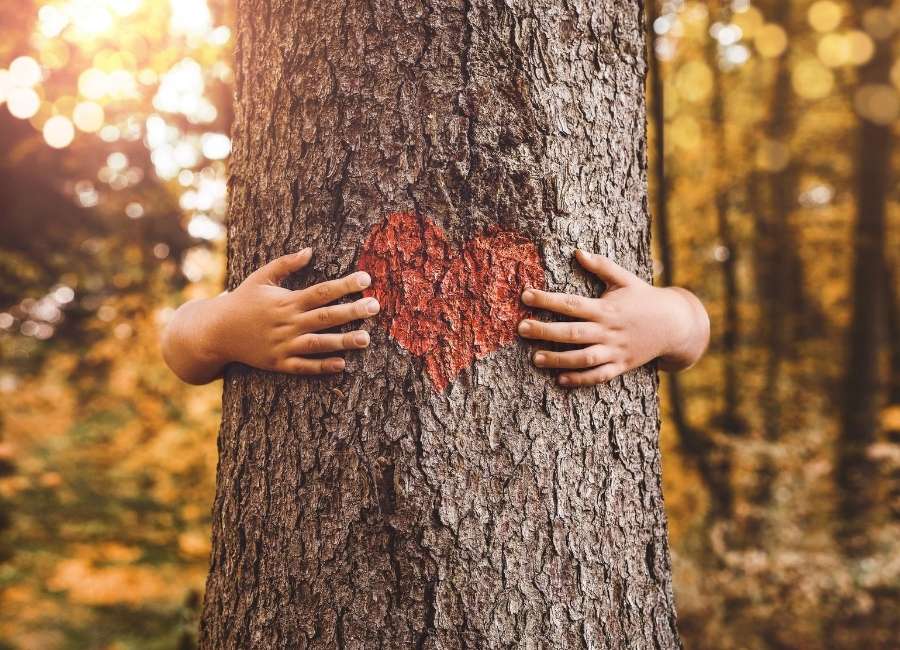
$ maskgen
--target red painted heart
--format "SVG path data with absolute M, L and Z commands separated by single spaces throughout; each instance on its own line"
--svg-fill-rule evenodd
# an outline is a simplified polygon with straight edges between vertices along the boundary
M 517 323 L 527 314 L 519 299 L 525 286 L 544 288 L 545 278 L 539 254 L 534 244 L 518 234 L 495 227 L 467 242 L 461 250 L 456 250 L 449 244 L 443 231 L 428 219 L 408 213 L 393 213 L 372 231 L 365 244 L 359 262 L 359 268 L 372 276 L 373 284 L 364 294 L 379 299 L 382 317 L 389 322 L 389 334 L 405 349 L 424 360 L 429 377 L 437 390 L 441 391 L 467 366 L 515 340 Z

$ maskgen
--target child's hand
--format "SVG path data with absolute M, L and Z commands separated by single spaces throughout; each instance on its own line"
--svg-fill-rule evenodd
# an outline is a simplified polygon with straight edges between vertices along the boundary
M 234 291 L 209 300 L 192 301 L 179 308 L 163 336 L 163 354 L 170 367 L 184 380 L 190 383 L 205 383 L 219 376 L 226 363 L 239 362 L 261 369 L 294 374 L 311 375 L 341 372 L 346 365 L 342 357 L 312 358 L 308 356 L 368 347 L 370 339 L 367 332 L 323 333 L 317 332 L 376 315 L 381 307 L 375 298 L 360 299 L 350 304 L 328 305 L 341 297 L 358 292 L 369 286 L 371 279 L 367 273 L 361 272 L 296 291 L 284 289 L 279 285 L 288 275 L 306 266 L 313 255 L 310 248 L 297 253 L 278 258 L 254 272 Z
M 560 352 L 540 350 L 534 354 L 533 361 L 538 367 L 567 369 L 558 378 L 559 384 L 571 386 L 602 383 L 655 359 L 660 358 L 660 367 L 666 370 L 679 370 L 693 365 L 704 352 L 709 338 L 709 319 L 699 300 L 688 291 L 677 288 L 656 288 L 604 257 L 579 250 L 576 256 L 583 267 L 598 276 L 607 286 L 600 299 L 528 289 L 521 294 L 525 305 L 555 312 L 581 321 L 549 323 L 526 319 L 519 324 L 519 334 L 530 339 L 585 345 L 582 349 Z

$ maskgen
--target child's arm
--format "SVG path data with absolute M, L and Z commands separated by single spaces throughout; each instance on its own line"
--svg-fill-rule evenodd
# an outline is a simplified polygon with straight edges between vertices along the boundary
M 562 352 L 539 350 L 532 359 L 537 366 L 570 370 L 560 374 L 558 380 L 561 385 L 591 385 L 604 382 L 655 359 L 659 359 L 659 368 L 669 371 L 677 371 L 690 367 L 702 356 L 708 344 L 710 327 L 708 315 L 702 304 L 691 292 L 677 287 L 656 288 L 604 257 L 579 250 L 576 256 L 583 267 L 598 276 L 607 286 L 601 297 L 593 298 L 528 289 L 523 292 L 522 299 L 526 305 L 555 312 L 582 321 L 548 323 L 527 319 L 519 324 L 519 334 L 530 339 L 585 345 L 580 349 Z
M 310 375 L 341 372 L 346 365 L 342 357 L 310 358 L 306 356 L 368 347 L 369 335 L 364 331 L 316 334 L 316 332 L 376 315 L 380 307 L 375 298 L 360 299 L 350 304 L 325 306 L 346 295 L 360 291 L 369 286 L 371 279 L 367 273 L 361 272 L 296 291 L 288 290 L 278 286 L 288 275 L 306 266 L 311 259 L 312 250 L 308 248 L 298 253 L 281 257 L 255 271 L 235 290 L 210 299 L 189 301 L 177 310 L 162 334 L 162 353 L 167 364 L 183 381 L 194 384 L 207 383 L 219 377 L 227 363 L 239 362 L 265 370 L 295 374 Z

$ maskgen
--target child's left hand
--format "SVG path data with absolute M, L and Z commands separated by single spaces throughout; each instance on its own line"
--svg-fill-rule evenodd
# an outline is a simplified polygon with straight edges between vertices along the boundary
M 560 352 L 538 350 L 532 360 L 539 367 L 565 369 L 558 377 L 559 384 L 566 386 L 591 385 L 604 382 L 658 358 L 663 370 L 681 370 L 694 364 L 705 351 L 709 338 L 709 320 L 703 304 L 689 291 L 677 287 L 661 288 L 654 287 L 607 258 L 579 250 L 576 256 L 581 265 L 601 279 L 607 286 L 600 298 L 590 298 L 569 294 L 548 292 L 527 288 L 521 298 L 526 305 L 575 318 L 580 322 L 560 322 L 550 323 L 527 319 L 520 322 L 518 330 L 523 337 L 537 340 L 586 345 L 582 349 Z

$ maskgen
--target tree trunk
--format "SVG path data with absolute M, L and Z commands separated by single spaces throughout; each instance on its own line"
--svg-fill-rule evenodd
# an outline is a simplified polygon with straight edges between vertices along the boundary
M 653 28 L 654 21 L 659 15 L 658 3 L 652 0 L 647 3 L 648 18 L 647 22 L 649 61 L 649 84 L 650 112 L 654 135 L 653 178 L 655 186 L 653 205 L 653 222 L 655 226 L 656 246 L 659 253 L 661 265 L 661 279 L 664 286 L 676 285 L 676 267 L 668 201 L 671 184 L 669 175 L 666 171 L 665 124 L 665 95 L 662 63 L 654 53 L 655 39 Z M 666 373 L 671 421 L 678 436 L 678 445 L 686 460 L 696 468 L 700 478 L 708 492 L 714 519 L 723 510 L 720 505 L 722 500 L 731 503 L 731 490 L 728 460 L 720 447 L 714 444 L 708 432 L 690 422 L 685 404 L 685 393 L 678 373 Z
M 885 307 L 887 343 L 889 351 L 888 371 L 887 408 L 900 408 L 900 294 L 898 284 L 900 277 L 897 272 L 896 264 L 886 261 Z M 900 520 L 900 466 L 895 464 L 891 469 L 887 483 L 888 502 L 890 515 Z M 900 423 L 887 423 L 885 434 L 886 441 L 895 445 L 900 445 Z
M 767 449 L 759 461 L 755 484 L 749 494 L 752 509 L 749 538 L 757 544 L 765 535 L 765 520 L 778 470 L 772 458 L 772 448 L 782 440 L 786 425 L 782 406 L 793 399 L 784 390 L 785 364 L 793 353 L 793 348 L 808 331 L 807 323 L 815 320 L 812 302 L 807 298 L 805 286 L 805 271 L 799 249 L 799 242 L 791 218 L 797 199 L 797 180 L 801 171 L 793 160 L 786 160 L 781 168 L 768 169 L 765 183 L 768 187 L 769 207 L 756 215 L 755 251 L 756 291 L 763 315 L 762 336 L 766 349 L 761 396 L 762 427 Z M 791 86 L 791 68 L 792 50 L 788 49 L 775 63 L 774 80 L 765 133 L 766 140 L 790 150 L 795 125 L 796 101 Z M 770 5 L 772 22 L 781 25 L 788 34 L 793 33 L 796 10 L 790 3 L 774 0 Z
M 675 285 L 675 262 L 668 206 L 670 183 L 666 172 L 665 151 L 665 118 L 664 89 L 662 65 L 654 51 L 655 41 L 653 22 L 659 15 L 656 0 L 650 0 L 647 4 L 647 39 L 649 62 L 649 84 L 650 110 L 654 136 L 653 177 L 655 188 L 653 219 L 656 230 L 656 241 L 661 263 L 661 277 L 663 286 Z M 666 373 L 672 423 L 678 435 L 678 443 L 690 461 L 698 464 L 704 481 L 708 475 L 705 461 L 710 445 L 709 440 L 689 422 L 684 403 L 683 391 L 677 373 Z
M 879 408 L 884 398 L 879 359 L 883 338 L 884 281 L 887 270 L 884 249 L 892 134 L 891 125 L 877 124 L 860 116 L 857 143 L 856 218 L 850 294 L 852 309 L 843 392 L 842 425 L 837 447 L 836 479 L 840 490 L 841 540 L 848 554 L 864 553 L 867 545 L 867 529 L 877 482 L 873 478 L 874 465 L 868 454 L 868 448 L 877 438 Z M 860 85 L 890 83 L 891 53 L 890 40 L 879 42 L 873 59 L 859 70 Z M 859 15 L 869 8 L 890 6 L 888 2 L 875 0 L 870 2 L 856 2 Z
M 739 309 L 740 295 L 738 280 L 738 246 L 730 218 L 732 177 L 723 175 L 723 171 L 729 169 L 729 160 L 726 127 L 727 120 L 725 80 L 718 60 L 719 56 L 717 40 L 711 39 L 707 48 L 710 68 L 713 72 L 713 88 L 710 117 L 715 145 L 714 169 L 711 174 L 714 184 L 714 200 L 718 241 L 725 250 L 721 260 L 721 278 L 724 306 L 722 341 L 724 405 L 719 420 L 724 433 L 731 437 L 745 432 L 746 426 L 741 411 L 741 379 L 739 375 L 739 353 L 741 334 Z M 731 19 L 730 10 L 720 6 L 717 15 L 723 19 Z M 731 503 L 723 504 L 726 516 L 730 516 Z
M 887 403 L 893 405 L 900 405 L 900 274 L 897 270 L 897 264 L 890 264 L 886 262 L 885 303 L 886 329 L 889 352 Z
M 740 328 L 737 265 L 738 249 L 729 214 L 731 200 L 729 186 L 731 179 L 721 178 L 722 171 L 729 168 L 726 134 L 726 113 L 724 79 L 719 64 L 718 42 L 711 38 L 707 47 L 708 62 L 713 73 L 713 89 L 710 116 L 715 151 L 713 165 L 710 175 L 713 183 L 717 238 L 725 253 L 720 261 L 721 267 L 722 299 L 724 304 L 721 345 L 722 349 L 722 381 L 723 399 L 722 410 L 714 420 L 726 437 L 733 438 L 744 432 L 745 428 L 741 415 L 739 363 Z M 732 464 L 731 451 L 728 446 L 713 442 L 710 456 L 715 488 L 710 492 L 710 510 L 707 517 L 711 520 L 726 520 L 732 517 L 734 496 L 731 484 Z M 715 15 L 720 19 L 730 18 L 730 11 L 720 4 Z
M 213 529 L 213 548 L 200 634 L 202 648 L 677 647 L 666 525 L 661 492 L 656 375 L 648 366 L 598 389 L 562 391 L 548 374 L 534 369 L 513 328 L 525 275 L 556 290 L 598 291 L 570 261 L 576 246 L 608 253 L 647 279 L 650 269 L 645 152 L 644 59 L 641 2 L 532 0 L 512 5 L 482 1 L 292 3 L 244 0 L 238 4 L 236 92 L 228 261 L 229 285 L 234 287 L 258 265 L 283 253 L 314 244 L 317 253 L 303 284 L 348 273 L 363 261 L 373 273 L 375 294 L 392 296 L 373 328 L 370 351 L 348 355 L 348 371 L 335 379 L 305 379 L 233 367 L 226 372 Z

